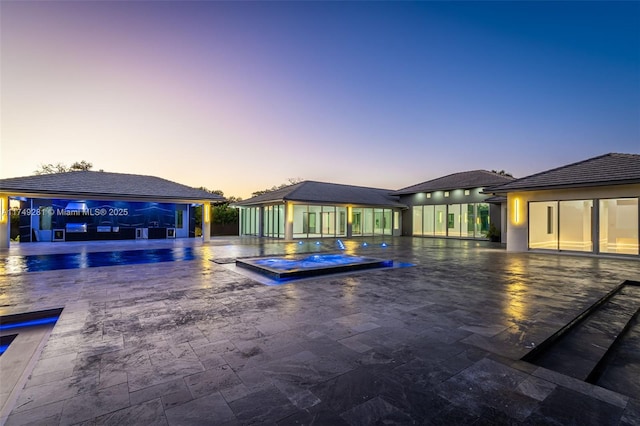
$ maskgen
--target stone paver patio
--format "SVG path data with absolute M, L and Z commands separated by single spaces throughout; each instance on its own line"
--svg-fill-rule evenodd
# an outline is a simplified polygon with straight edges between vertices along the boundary
M 65 307 L 22 390 L 0 420 L 8 425 L 156 425 L 313 424 L 324 425 L 419 424 L 513 424 L 640 425 L 640 401 L 518 360 L 534 347 L 622 281 L 640 279 L 640 264 L 634 260 L 526 253 L 508 253 L 499 245 L 484 242 L 401 237 L 385 240 L 390 246 L 381 248 L 382 239 L 345 240 L 348 252 L 409 262 L 416 266 L 309 279 L 277 286 L 265 286 L 228 263 L 236 257 L 291 253 L 307 250 L 337 251 L 333 239 L 319 245 L 220 237 L 208 243 L 180 240 L 156 243 L 40 244 L 17 246 L 0 253 L 0 265 L 10 256 L 60 251 L 132 249 L 192 244 L 198 259 L 187 261 L 8 274 L 0 269 L 0 315 Z

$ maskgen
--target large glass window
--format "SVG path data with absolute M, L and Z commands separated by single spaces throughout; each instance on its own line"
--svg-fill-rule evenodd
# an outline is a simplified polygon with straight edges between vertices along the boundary
M 485 237 L 488 231 L 490 222 L 489 204 L 485 203 L 478 203 L 476 210 L 476 222 L 475 237 Z
M 459 237 L 460 235 L 460 227 L 461 223 L 460 222 L 461 218 L 460 213 L 460 204 L 452 204 L 448 205 L 447 224 L 448 236 Z
M 284 238 L 285 228 L 284 230 L 285 214 L 285 206 L 283 205 L 279 205 L 277 206 L 278 210 L 278 222 L 277 229 L 278 237 L 280 238 Z
M 463 204 L 437 205 L 414 206 L 412 211 L 413 219 L 413 235 L 462 237 L 469 238 L 485 238 L 489 225 L 489 204 L 485 203 L 465 203 Z
M 295 204 L 293 207 L 293 238 L 307 238 L 308 228 L 308 205 L 299 205 Z
M 269 237 L 280 238 L 284 237 L 284 205 L 274 205 L 270 206 L 265 206 L 263 210 L 263 235 Z
M 559 250 L 585 251 L 589 252 L 593 251 L 592 236 L 592 226 L 591 215 L 593 202 L 590 200 L 575 200 L 571 201 L 559 201 Z
M 310 238 L 317 237 L 322 237 L 321 219 L 322 221 L 322 206 L 308 205 L 308 212 L 306 220 L 306 229 Z
M 427 235 L 432 236 L 434 235 L 435 215 L 434 205 L 429 206 L 424 206 L 423 215 L 423 235 Z
M 414 206 L 412 210 L 413 210 L 413 235 L 417 235 L 419 236 L 424 235 L 423 218 L 423 206 Z
M 557 202 L 529 202 L 529 248 L 536 249 L 558 249 Z
M 362 209 L 358 208 L 353 208 L 352 211 L 352 235 L 361 235 L 362 233 L 362 219 L 363 215 L 362 213 Z
M 602 253 L 615 253 L 639 255 L 638 208 L 638 198 L 623 198 L 621 199 L 607 199 L 599 201 L 599 251 Z
M 346 227 L 347 229 L 347 211 L 346 207 L 337 207 L 336 210 L 338 220 L 336 232 L 336 236 L 342 237 L 347 235 Z
M 263 230 L 264 236 L 271 236 L 273 232 L 273 206 L 265 206 L 263 210 Z
M 363 208 L 363 235 L 370 236 L 374 234 L 374 227 L 373 208 Z
M 311 205 L 294 205 L 293 212 L 293 238 L 331 237 L 347 235 L 347 211 L 346 207 L 325 206 Z M 284 216 L 284 207 L 282 210 L 282 216 Z
M 383 212 L 383 234 L 386 235 L 392 235 L 392 210 L 390 209 L 384 209 Z
M 331 206 L 323 206 L 322 209 L 322 220 L 321 222 L 322 236 L 327 237 L 331 236 L 335 236 L 336 223 L 335 218 L 336 216 L 335 211 L 335 207 Z
M 242 233 L 244 235 L 258 235 L 259 207 L 247 207 L 241 209 Z
M 435 205 L 435 230 L 434 234 L 437 236 L 447 236 L 447 218 L 446 205 Z

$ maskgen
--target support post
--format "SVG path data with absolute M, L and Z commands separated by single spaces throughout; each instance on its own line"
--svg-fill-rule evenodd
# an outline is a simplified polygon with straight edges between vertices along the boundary
M 210 202 L 204 202 L 202 210 L 202 235 L 203 241 L 210 241 L 211 237 L 211 223 L 212 219 L 211 204 Z
M 9 198 L 6 194 L 0 194 L 0 249 L 8 249 L 10 242 L 10 225 Z

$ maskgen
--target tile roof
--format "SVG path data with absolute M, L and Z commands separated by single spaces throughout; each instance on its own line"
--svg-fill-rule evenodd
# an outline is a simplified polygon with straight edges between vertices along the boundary
M 493 192 L 500 193 L 527 190 L 580 187 L 640 183 L 640 154 L 633 154 L 610 153 L 602 155 L 521 178 L 505 184 L 485 189 L 485 192 Z
M 498 185 L 513 181 L 513 177 L 501 175 L 497 173 L 485 170 L 475 170 L 456 173 L 424 182 L 401 189 L 393 192 L 393 194 L 398 195 L 412 194 L 422 192 L 428 192 L 445 190 L 477 188 Z
M 160 200 L 179 200 L 221 201 L 225 199 L 218 195 L 153 176 L 92 171 L 75 171 L 70 172 L 1 179 L 0 184 L 0 192 L 6 192 L 24 194 L 46 194 L 67 195 L 74 198 L 106 196 L 120 198 L 127 197 Z
M 312 203 L 347 204 L 390 207 L 407 207 L 398 201 L 399 197 L 391 195 L 391 190 L 357 186 L 311 181 L 305 181 L 263 194 L 235 203 L 235 205 L 242 206 L 256 205 L 274 202 L 292 201 Z

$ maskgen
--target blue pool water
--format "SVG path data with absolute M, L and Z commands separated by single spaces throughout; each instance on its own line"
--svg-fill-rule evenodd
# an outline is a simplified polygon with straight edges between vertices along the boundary
M 369 261 L 370 259 L 362 257 L 339 254 L 315 254 L 302 258 L 291 258 L 279 257 L 259 259 L 254 260 L 254 264 L 282 271 L 291 271 L 301 269 L 310 269 L 357 264 Z
M 367 269 L 394 267 L 394 262 L 390 260 L 371 258 L 342 254 L 314 254 L 307 256 L 292 256 L 261 258 L 246 258 L 236 260 L 236 266 L 252 270 L 280 282 L 308 277 L 343 272 L 348 272 Z
M 72 269 L 108 266 L 140 264 L 166 262 L 192 260 L 196 258 L 192 247 L 181 247 L 179 248 L 169 248 L 102 252 L 76 253 L 53 254 L 21 256 L 9 256 L 4 259 L 0 259 L 0 275 L 6 274 L 55 270 L 64 269 Z

